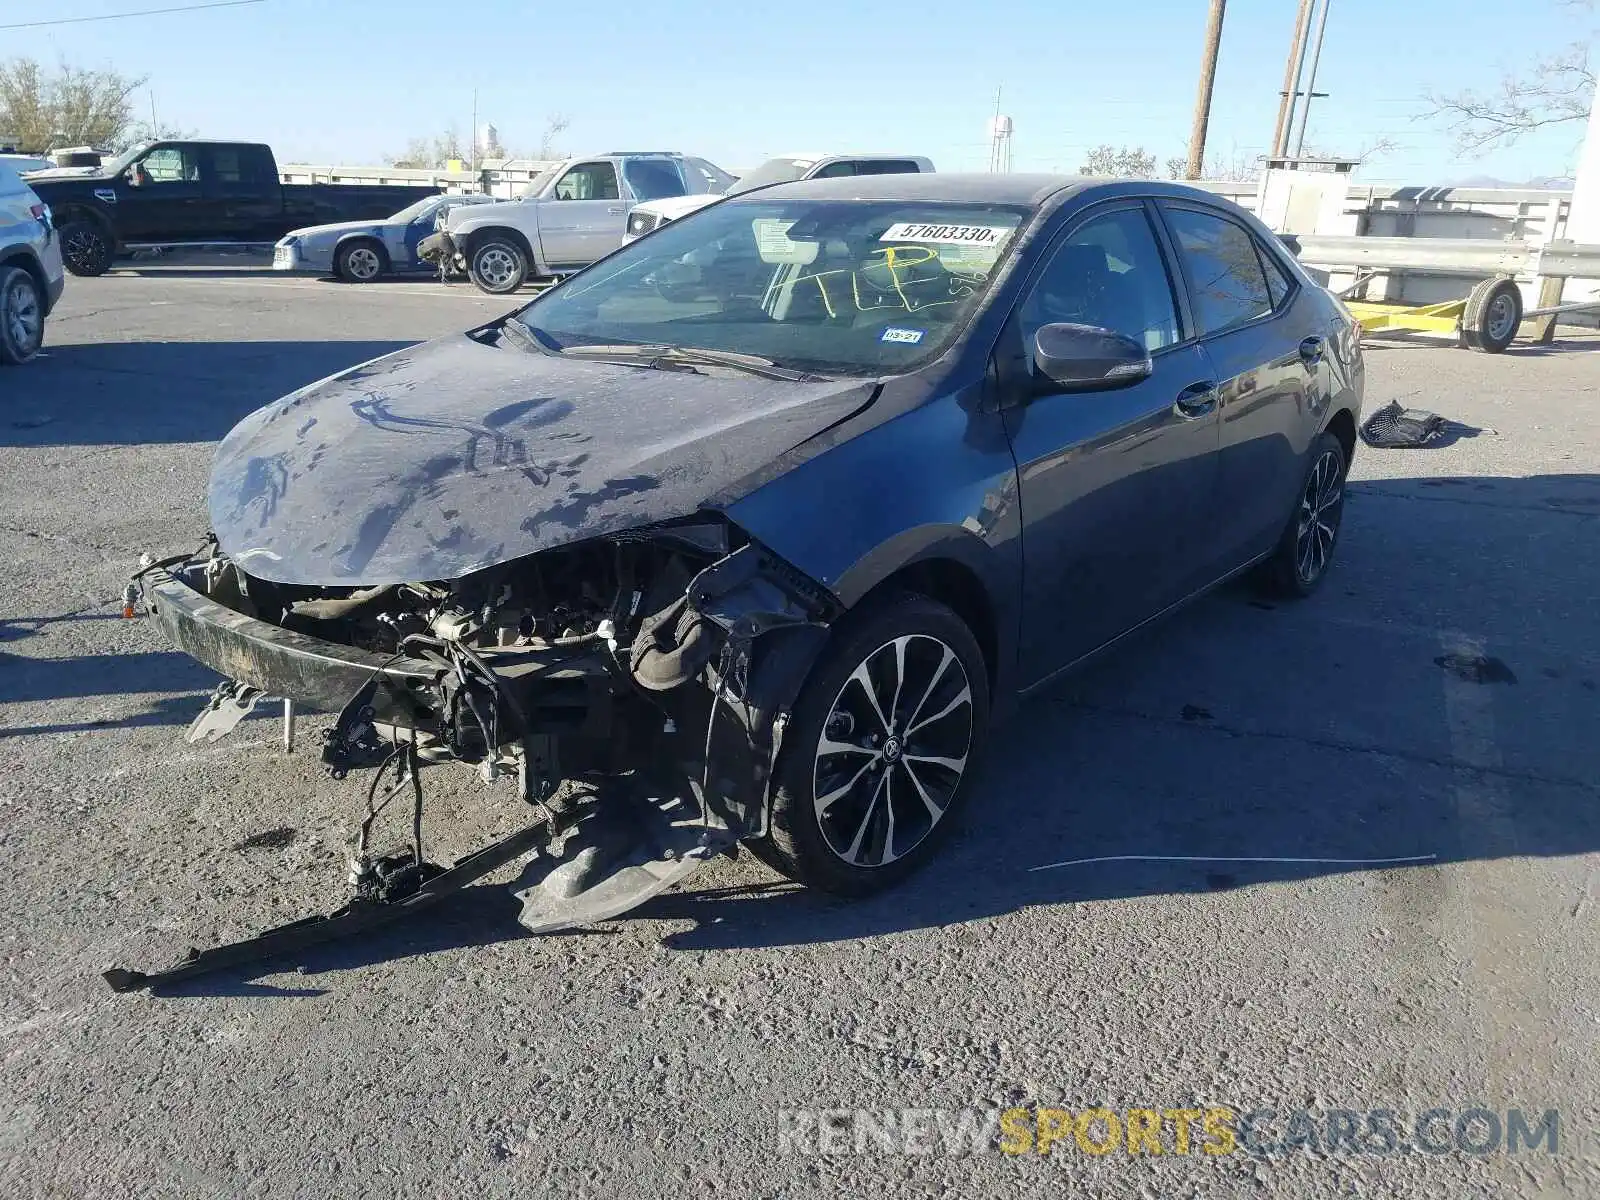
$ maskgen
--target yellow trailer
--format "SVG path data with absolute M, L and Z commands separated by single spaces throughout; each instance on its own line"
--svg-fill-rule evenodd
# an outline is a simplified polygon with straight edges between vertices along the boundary
M 1505 350 L 1516 336 L 1524 316 L 1521 292 L 1514 279 L 1507 275 L 1480 281 L 1464 299 L 1427 305 L 1411 306 L 1349 299 L 1342 301 L 1366 331 L 1399 330 L 1438 334 L 1456 334 L 1463 345 L 1480 352 L 1499 353 Z M 1351 290 L 1366 281 L 1359 279 Z

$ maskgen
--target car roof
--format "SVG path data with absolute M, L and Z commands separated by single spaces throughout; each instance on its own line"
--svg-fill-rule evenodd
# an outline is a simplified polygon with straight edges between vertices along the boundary
M 1159 197 L 1197 202 L 1237 213 L 1247 213 L 1222 195 L 1183 182 L 1141 178 L 998 173 L 942 173 L 930 172 L 807 179 L 771 185 L 730 197 L 729 203 L 769 198 L 951 202 L 1024 206 L 1036 209 L 1054 208 L 1069 199 L 1089 192 L 1094 198 Z
M 906 173 L 803 180 L 773 185 L 739 197 L 783 198 L 952 201 L 1037 207 L 1058 194 L 1074 191 L 1087 184 L 1106 182 L 1100 179 L 1039 174 L 961 173 Z

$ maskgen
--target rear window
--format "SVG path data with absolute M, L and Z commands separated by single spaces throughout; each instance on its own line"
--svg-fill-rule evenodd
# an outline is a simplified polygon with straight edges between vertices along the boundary
M 1178 244 L 1192 291 L 1201 335 L 1217 334 L 1270 313 L 1273 309 L 1272 295 L 1253 239 L 1243 227 L 1219 215 L 1189 209 L 1169 208 L 1166 213 Z
M 625 162 L 623 169 L 624 177 L 635 199 L 642 202 L 685 195 L 686 189 L 681 175 L 675 163 L 665 159 L 632 159 Z

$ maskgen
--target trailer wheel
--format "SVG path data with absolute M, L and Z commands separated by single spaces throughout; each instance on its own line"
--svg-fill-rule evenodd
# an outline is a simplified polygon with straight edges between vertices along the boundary
M 1499 277 L 1478 283 L 1469 295 L 1461 321 L 1462 339 L 1471 350 L 1487 353 L 1501 353 L 1509 346 L 1516 336 L 1522 320 L 1523 304 L 1519 287 L 1511 277 Z

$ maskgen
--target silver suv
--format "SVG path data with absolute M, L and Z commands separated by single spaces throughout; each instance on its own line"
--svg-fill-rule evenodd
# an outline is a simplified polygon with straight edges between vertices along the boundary
M 502 203 L 456 208 L 450 212 L 441 231 L 448 236 L 454 254 L 460 254 L 476 286 L 492 295 L 513 292 L 529 279 L 557 277 L 573 273 L 616 250 L 624 241 L 627 213 L 637 204 L 666 197 L 721 193 L 735 178 L 706 160 L 672 151 L 620 152 L 568 160 L 531 181 L 518 199 Z
M 11 166 L 0 164 L 0 363 L 19 364 L 33 357 L 43 344 L 45 318 L 63 293 L 64 277 L 59 241 L 47 207 Z

